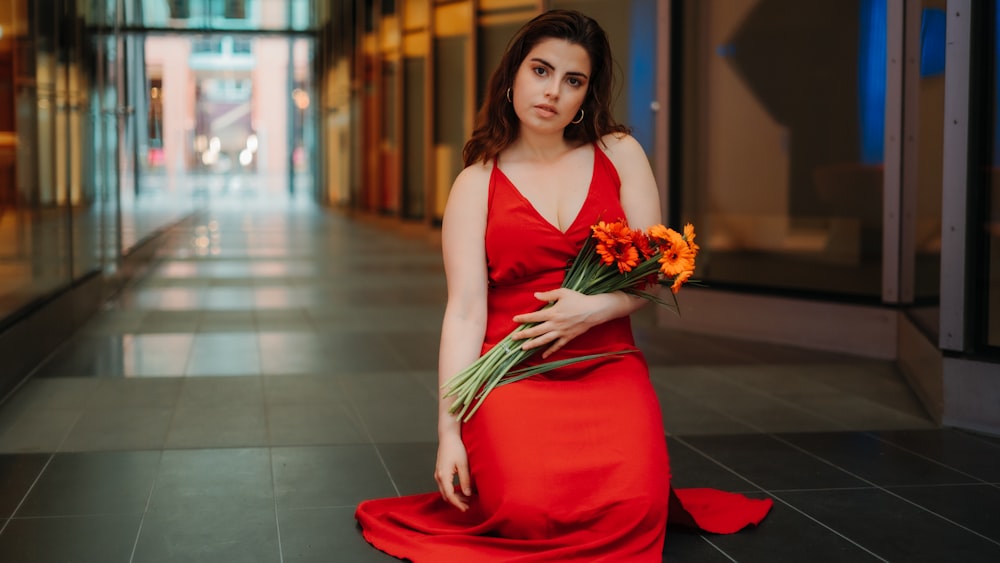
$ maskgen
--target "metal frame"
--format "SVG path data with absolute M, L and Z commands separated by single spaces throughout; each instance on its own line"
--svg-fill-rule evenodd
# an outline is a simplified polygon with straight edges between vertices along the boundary
M 968 348 L 967 319 L 967 231 L 969 108 L 970 54 L 972 0 L 949 0 L 947 4 L 946 43 L 945 112 L 943 165 L 942 230 L 942 248 L 947 249 L 941 256 L 941 281 L 940 334 L 939 345 L 943 350 L 964 351 Z
M 889 0 L 887 4 L 886 69 L 883 176 L 883 236 L 882 259 L 882 301 L 888 303 L 899 303 L 901 299 L 901 278 L 902 264 L 900 258 L 902 223 L 900 216 L 903 198 L 903 146 L 901 140 L 903 135 L 904 109 L 903 105 L 904 77 L 905 11 L 904 0 Z

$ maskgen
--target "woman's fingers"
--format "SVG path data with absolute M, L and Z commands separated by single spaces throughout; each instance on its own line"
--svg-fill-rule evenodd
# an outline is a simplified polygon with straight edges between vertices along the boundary
M 454 466 L 450 471 L 440 471 L 435 472 L 435 477 L 443 499 L 464 512 L 468 507 L 469 494 L 464 491 L 471 491 L 470 480 L 467 467 L 458 466 Z M 456 489 L 455 482 L 456 473 L 462 490 Z M 464 482 L 462 476 L 464 473 Z

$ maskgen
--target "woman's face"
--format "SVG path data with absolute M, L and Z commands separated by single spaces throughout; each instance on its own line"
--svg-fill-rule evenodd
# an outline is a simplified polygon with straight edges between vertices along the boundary
M 511 93 L 514 107 L 522 126 L 541 132 L 560 132 L 577 118 L 588 89 L 591 67 L 590 57 L 582 46 L 561 39 L 549 38 L 541 41 L 535 45 L 522 62 L 516 73 Z

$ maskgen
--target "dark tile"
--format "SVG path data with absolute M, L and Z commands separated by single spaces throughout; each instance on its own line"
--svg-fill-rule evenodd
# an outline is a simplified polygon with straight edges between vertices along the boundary
M 122 513 L 141 513 L 145 508 L 158 469 L 161 453 L 157 451 L 61 453 L 55 455 L 17 512 L 16 517 L 71 516 Z
M 80 517 L 11 519 L 0 535 L 0 561 L 15 563 L 128 562 L 140 523 L 141 513 L 126 515 L 109 515 Z
M 838 469 L 769 436 L 749 434 L 736 436 L 686 436 L 682 442 L 707 455 L 751 482 L 767 490 L 854 487 L 867 486 L 863 482 Z
M 233 508 L 261 509 L 269 507 L 273 510 L 274 500 L 269 451 L 265 448 L 245 449 L 169 450 L 163 452 L 161 463 L 150 505 L 151 511 L 190 509 L 218 505 Z
M 939 430 L 883 432 L 874 435 L 879 438 L 886 441 L 987 482 L 1000 482 L 1000 442 L 995 443 L 983 440 L 979 437 L 964 432 L 948 429 Z
M 908 485 L 950 484 L 968 483 L 976 481 L 964 475 L 880 441 L 869 434 L 846 432 L 844 433 L 794 434 L 781 435 L 781 438 L 861 478 L 881 486 Z
M 668 451 L 670 459 L 671 485 L 676 488 L 693 488 L 706 487 L 736 492 L 757 490 L 751 483 L 704 456 L 680 441 L 668 437 Z
M 343 376 L 341 379 L 344 390 L 349 399 L 356 402 L 398 402 L 403 403 L 416 401 L 437 406 L 437 396 L 426 389 L 412 372 L 401 373 L 360 373 Z
M 396 496 L 396 492 L 373 446 L 369 445 L 346 445 L 338 446 L 273 448 L 272 457 L 276 501 L 279 510 L 339 506 L 353 506 L 364 499 Z
M 990 485 L 961 485 L 957 486 L 903 487 L 888 489 L 897 494 L 949 520 L 992 539 L 1000 543 L 1000 488 Z
M 72 339 L 39 368 L 32 377 L 100 377 L 104 376 L 121 377 L 125 372 L 123 335 L 78 335 Z
M 47 454 L 13 454 L 9 455 L 0 455 L 0 518 L 7 518 L 13 513 L 37 478 L 51 456 Z
M 732 559 L 710 542 L 712 538 L 683 528 L 668 528 L 664 545 L 662 562 L 667 563 L 694 561 L 701 563 L 731 563 Z
M 437 368 L 440 335 L 436 332 L 423 331 L 425 332 L 406 332 L 395 335 L 389 341 L 389 345 L 394 352 L 402 358 L 409 369 L 433 369 Z
M 322 508 L 279 511 L 278 516 L 281 531 L 282 561 L 286 563 L 328 563 L 333 560 L 355 563 L 373 563 L 398 561 L 400 560 L 377 550 L 365 541 L 354 518 L 354 507 L 344 507 Z
M 790 561 L 808 561 L 812 563 L 831 563 L 873 561 L 877 559 L 847 539 L 806 515 L 776 500 L 774 507 L 759 526 L 747 528 L 734 534 L 724 535 L 706 534 L 703 540 L 719 552 L 724 553 L 729 561 L 738 561 L 742 563 L 768 563 Z M 664 551 L 669 552 L 671 539 L 678 535 L 678 530 L 688 533 L 684 528 L 669 527 Z M 704 550 L 699 546 L 695 557 L 674 560 L 683 561 L 701 561 Z M 751 494 L 752 498 L 766 498 L 766 494 Z
M 370 401 L 355 404 L 355 406 L 374 442 L 380 443 L 437 441 L 437 403 L 433 400 L 421 398 L 417 399 L 398 398 L 394 400 Z
M 926 562 L 951 561 L 1000 561 L 1000 545 L 963 529 L 882 490 L 866 489 L 858 490 L 781 492 L 777 496 L 887 561 Z
M 160 510 L 146 514 L 135 548 L 134 563 L 180 562 L 188 563 L 213 563 L 230 562 L 253 563 L 274 563 L 280 561 L 277 523 L 273 507 L 249 509 L 224 503 L 199 506 L 193 509 L 188 507 Z
M 437 442 L 393 443 L 379 443 L 376 447 L 387 467 L 392 481 L 398 489 L 401 495 L 407 495 L 438 491 L 434 476 L 437 452 Z

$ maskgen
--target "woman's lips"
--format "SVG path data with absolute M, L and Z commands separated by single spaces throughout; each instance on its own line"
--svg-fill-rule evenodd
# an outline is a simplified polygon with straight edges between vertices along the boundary
M 553 116 L 557 114 L 556 109 L 552 106 L 543 104 L 535 105 L 535 108 L 545 115 L 549 116 Z

